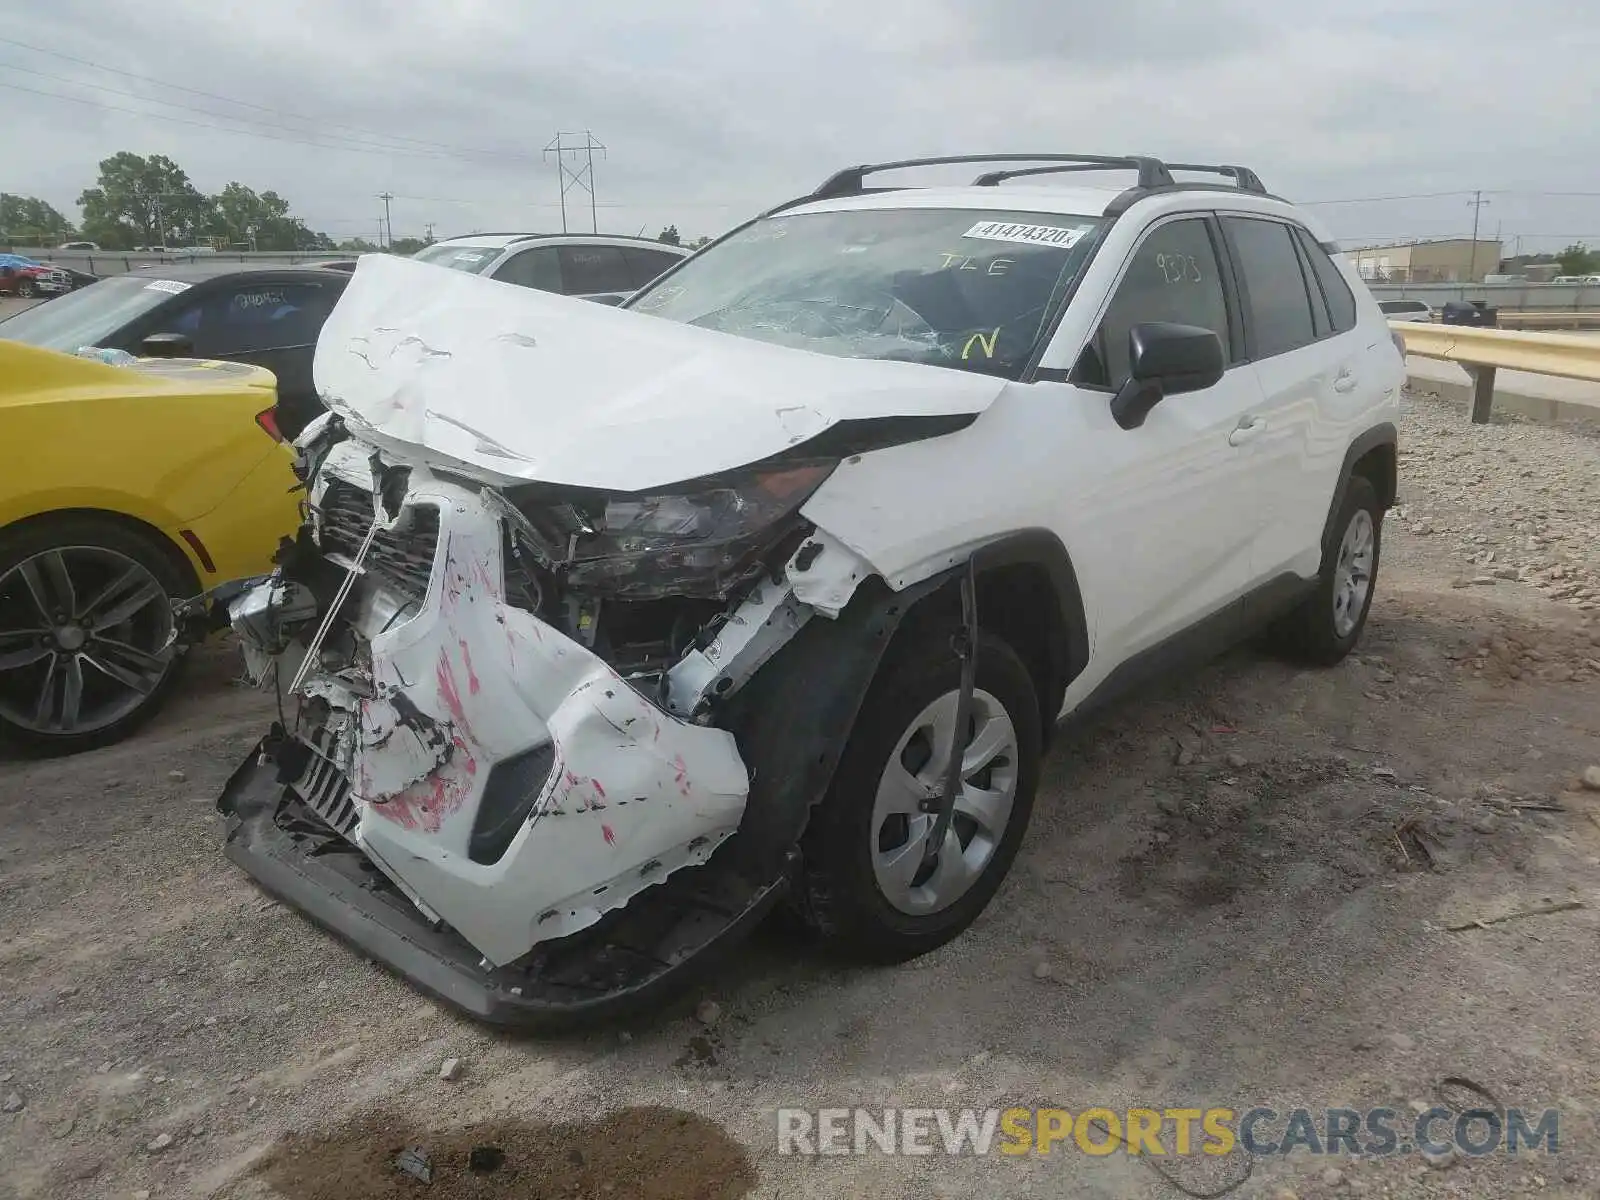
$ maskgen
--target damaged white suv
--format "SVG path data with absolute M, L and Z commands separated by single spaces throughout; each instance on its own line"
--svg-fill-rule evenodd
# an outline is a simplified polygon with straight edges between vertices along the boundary
M 615 1011 L 657 996 L 784 901 L 834 944 L 874 961 L 906 960 L 953 938 L 988 905 L 1018 852 L 1052 725 L 1194 650 L 1213 649 L 1262 625 L 1309 662 L 1336 662 L 1359 638 L 1374 590 L 1383 515 L 1394 499 L 1402 356 L 1378 307 L 1316 225 L 1242 167 L 1169 166 L 1151 158 L 970 156 L 853 168 L 710 244 L 615 310 L 383 256 L 364 257 L 319 340 L 314 374 L 329 412 L 299 439 L 307 521 L 271 576 L 233 602 L 230 616 L 258 678 L 279 688 L 281 719 L 227 785 L 228 852 L 265 886 L 434 994 L 488 1021 L 530 1023 Z M 868 174 L 933 164 L 1025 162 L 959 188 L 868 188 Z M 1084 169 L 1134 172 L 1138 182 L 1122 193 L 1052 185 Z M 1227 183 L 1178 182 L 1173 173 L 1209 172 Z

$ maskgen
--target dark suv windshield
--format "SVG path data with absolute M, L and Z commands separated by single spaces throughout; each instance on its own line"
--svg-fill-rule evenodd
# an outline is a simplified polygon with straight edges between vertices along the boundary
M 1028 360 L 1056 301 L 1084 264 L 1099 218 L 1038 212 L 909 208 L 778 215 L 758 221 L 692 259 L 625 305 L 639 312 L 751 338 L 848 358 L 893 359 L 1015 377 Z
M 102 339 L 113 336 L 136 317 L 171 299 L 173 294 L 186 290 L 189 285 L 142 274 L 127 274 L 101 280 L 91 286 L 61 296 L 0 321 L 0 338 L 67 352 L 100 344 Z

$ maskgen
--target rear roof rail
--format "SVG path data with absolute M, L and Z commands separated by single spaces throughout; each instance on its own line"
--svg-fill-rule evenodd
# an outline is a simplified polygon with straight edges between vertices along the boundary
M 858 165 L 838 171 L 823 182 L 815 191 L 769 210 L 766 216 L 813 201 L 896 190 L 896 186 L 868 188 L 867 176 L 887 171 L 917 167 L 985 163 L 1045 163 L 1049 165 L 987 171 L 973 180 L 973 186 L 995 186 L 1008 179 L 1049 174 L 1118 170 L 1137 171 L 1136 185 L 1113 198 L 1103 215 L 1115 217 L 1144 196 L 1191 190 L 1241 191 L 1265 196 L 1269 194 L 1256 172 L 1238 165 L 1169 164 L 1151 156 L 1137 155 L 1113 156 L 1045 153 L 943 156 Z M 1177 181 L 1172 171 L 1218 174 L 1233 179 L 1232 185 Z

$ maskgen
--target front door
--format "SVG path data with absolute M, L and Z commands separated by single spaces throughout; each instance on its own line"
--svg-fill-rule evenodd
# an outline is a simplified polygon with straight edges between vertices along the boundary
M 1062 525 L 1074 533 L 1069 545 L 1083 577 L 1094 580 L 1095 660 L 1116 663 L 1157 645 L 1244 594 L 1252 581 L 1252 549 L 1263 519 L 1251 474 L 1251 421 L 1262 396 L 1255 372 L 1236 357 L 1237 321 L 1230 321 L 1230 292 L 1223 280 L 1215 223 L 1203 215 L 1168 218 L 1149 229 L 1131 255 L 1094 336 L 1073 370 L 1074 381 L 1102 390 L 1107 408 L 1096 407 L 1091 495 L 1075 487 L 1063 491 Z M 1108 400 L 1129 376 L 1128 334 L 1134 324 L 1165 321 L 1213 329 L 1222 340 L 1230 367 L 1214 387 L 1163 399 L 1138 429 L 1122 430 L 1109 417 Z

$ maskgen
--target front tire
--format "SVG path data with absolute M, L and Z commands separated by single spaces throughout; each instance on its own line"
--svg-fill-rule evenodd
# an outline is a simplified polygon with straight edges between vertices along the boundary
M 37 290 L 35 285 L 30 279 L 24 279 L 19 282 L 17 289 L 17 294 L 20 299 L 33 299 L 37 294 Z
M 169 550 L 153 538 L 112 521 L 77 516 L 41 519 L 0 535 L 0 741 L 36 756 L 67 755 L 120 741 L 157 713 L 177 680 L 183 661 L 176 646 L 165 646 L 174 622 L 171 600 L 189 596 L 197 589 Z
M 1324 557 L 1316 588 L 1274 630 L 1276 643 L 1293 658 L 1312 665 L 1333 666 L 1349 654 L 1361 637 L 1375 592 L 1380 561 L 1383 512 L 1373 485 L 1365 476 L 1352 476 L 1335 522 L 1335 536 Z
M 930 864 L 923 853 L 936 816 L 926 810 L 939 794 L 954 727 L 961 672 L 946 628 L 906 629 L 906 644 L 894 646 L 867 695 L 831 785 L 802 841 L 804 867 L 799 885 L 800 914 L 810 928 L 848 956 L 865 961 L 894 964 L 925 954 L 961 934 L 987 906 L 1009 871 L 1030 818 L 1038 779 L 1042 737 L 1039 701 L 1029 671 L 1007 643 L 987 633 L 978 636 L 972 718 L 965 736 L 961 788 L 948 836 Z

